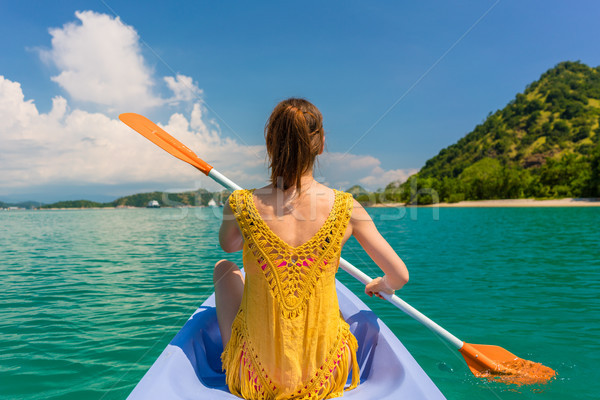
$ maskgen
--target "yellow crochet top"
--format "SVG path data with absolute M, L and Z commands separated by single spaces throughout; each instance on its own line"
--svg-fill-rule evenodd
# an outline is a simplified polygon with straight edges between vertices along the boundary
M 347 390 L 355 388 L 359 382 L 359 370 L 356 356 L 357 342 L 340 314 L 335 285 L 335 274 L 338 268 L 342 240 L 352 212 L 353 202 L 351 194 L 335 191 L 334 205 L 325 223 L 311 239 L 298 247 L 290 246 L 273 233 L 261 217 L 254 204 L 252 191 L 238 190 L 231 195 L 229 201 L 244 238 L 243 263 L 245 270 L 245 283 L 241 305 L 232 325 L 232 335 L 222 354 L 222 362 L 230 392 L 246 399 L 321 399 L 342 396 L 350 369 L 353 379 Z

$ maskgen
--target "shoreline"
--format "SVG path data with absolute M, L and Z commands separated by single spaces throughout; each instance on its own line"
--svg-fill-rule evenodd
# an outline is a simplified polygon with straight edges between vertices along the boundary
M 470 208 L 493 207 L 600 207 L 600 198 L 564 198 L 562 199 L 547 199 L 543 200 L 531 199 L 509 199 L 483 200 L 463 201 L 455 203 L 443 203 L 428 205 L 406 205 L 403 203 L 385 203 L 366 206 L 375 208 L 388 207 L 427 207 L 431 208 L 435 207 L 446 208 Z
M 184 206 L 173 206 L 151 207 L 122 206 L 98 207 L 81 207 L 47 208 L 14 208 L 10 209 L 8 208 L 4 209 L 0 208 L 0 211 L 7 211 L 5 212 L 14 211 L 69 211 L 92 210 L 130 210 L 153 209 L 168 209 L 191 208 L 207 208 L 210 206 L 190 206 L 186 205 Z
M 561 199 L 509 199 L 479 200 L 463 201 L 455 203 L 448 203 L 442 202 L 437 204 L 423 205 L 406 205 L 403 203 L 382 203 L 370 205 L 364 205 L 364 207 L 373 208 L 412 207 L 418 207 L 431 208 L 435 207 L 444 208 L 482 208 L 486 207 L 491 208 L 532 207 L 600 207 L 600 198 L 563 198 Z M 27 209 L 23 208 L 11 209 L 0 209 L 0 211 L 23 211 L 27 210 L 44 211 L 90 210 L 112 210 L 135 209 L 144 209 L 148 207 L 123 206 L 113 206 L 109 207 L 90 207 L 56 208 L 45 208 Z M 209 206 L 187 206 L 171 207 L 166 206 L 160 208 L 204 208 Z

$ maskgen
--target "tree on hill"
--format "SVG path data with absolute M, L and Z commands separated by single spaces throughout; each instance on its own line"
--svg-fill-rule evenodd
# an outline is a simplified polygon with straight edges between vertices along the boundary
M 437 192 L 441 201 L 451 201 L 503 198 L 542 197 L 600 197 L 598 185 L 598 156 L 600 152 L 600 67 L 592 68 L 578 62 L 563 62 L 541 75 L 539 80 L 532 83 L 502 109 L 490 114 L 485 121 L 456 143 L 440 151 L 438 155 L 427 161 L 420 171 L 399 187 L 402 201 L 424 203 L 432 201 L 430 194 L 414 194 L 427 187 Z
M 351 187 L 347 189 L 346 188 L 346 192 L 352 194 L 355 198 L 360 195 L 366 193 L 368 193 L 368 191 L 361 186 L 359 185 L 355 185 Z
M 165 206 L 166 204 L 163 200 L 163 196 L 164 192 L 149 192 L 147 193 L 141 193 L 122 197 L 115 200 L 115 201 L 111 203 L 115 206 L 145 207 L 146 207 L 150 201 L 154 200 L 158 201 L 161 206 Z
M 369 191 L 359 185 L 354 185 L 345 191 L 352 195 L 355 200 L 366 206 L 381 202 L 381 199 L 378 193 Z
M 47 204 L 40 206 L 41 209 L 56 208 L 98 208 L 109 207 L 113 205 L 110 203 L 103 203 L 95 202 L 87 200 L 76 200 L 72 201 L 61 201 L 51 204 Z

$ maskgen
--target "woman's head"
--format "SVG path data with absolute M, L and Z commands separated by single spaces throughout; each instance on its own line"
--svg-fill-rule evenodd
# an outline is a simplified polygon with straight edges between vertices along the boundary
M 270 161 L 271 181 L 274 186 L 284 189 L 295 187 L 300 191 L 301 183 L 301 177 L 312 169 L 316 156 L 323 151 L 324 139 L 322 116 L 319 110 L 307 100 L 298 98 L 290 98 L 279 103 L 273 111 L 265 127 L 265 135 L 267 151 Z

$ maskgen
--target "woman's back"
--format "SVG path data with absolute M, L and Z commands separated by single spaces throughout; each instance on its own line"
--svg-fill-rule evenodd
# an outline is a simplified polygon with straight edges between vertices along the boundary
M 274 233 L 283 241 L 291 246 L 296 247 L 310 240 L 320 229 L 332 212 L 335 200 L 335 191 L 313 180 L 311 184 L 308 184 L 300 195 L 286 195 L 280 191 L 276 191 L 270 186 L 255 190 L 253 198 L 255 206 L 260 215 L 270 229 Z M 349 227 L 344 234 L 343 245 L 352 232 Z
M 275 233 L 261 215 L 253 191 L 236 191 L 231 195 L 229 205 L 234 214 L 244 239 L 243 256 L 246 275 L 242 301 L 232 326 L 232 334 L 223 354 L 223 366 L 227 372 L 227 383 L 232 392 L 249 399 L 323 398 L 327 396 L 339 396 L 343 392 L 348 374 L 352 369 L 352 388 L 358 384 L 358 366 L 356 360 L 357 343 L 339 312 L 335 287 L 335 277 L 342 245 L 352 210 L 353 200 L 349 194 L 331 190 L 333 197 L 332 207 L 327 207 L 330 199 L 324 198 L 320 205 L 314 207 L 315 221 L 306 220 L 293 225 L 298 235 L 287 235 L 293 243 L 288 243 Z M 260 207 L 278 223 L 277 213 L 269 214 L 269 210 L 278 210 L 269 206 L 270 197 L 266 194 Z M 299 201 L 300 208 L 307 212 L 311 206 Z M 319 227 L 310 231 L 317 222 Z M 274 228 L 283 226 L 275 223 Z

